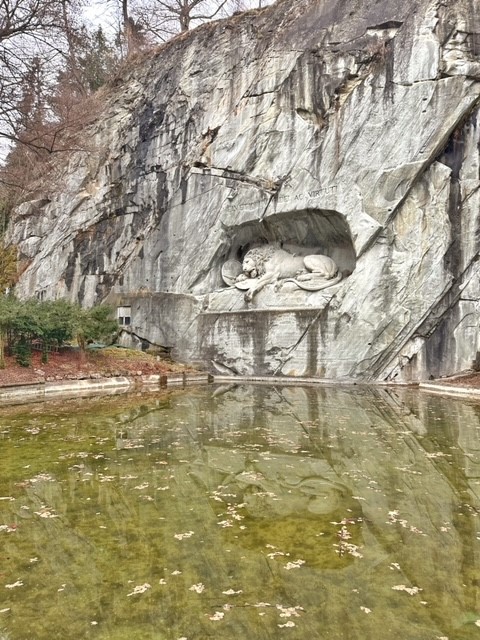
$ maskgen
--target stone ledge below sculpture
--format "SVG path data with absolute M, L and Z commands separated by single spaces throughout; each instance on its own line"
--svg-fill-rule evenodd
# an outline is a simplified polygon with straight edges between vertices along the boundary
M 242 292 L 234 287 L 216 290 L 205 296 L 204 305 L 204 312 L 222 313 L 264 310 L 283 309 L 303 309 L 308 308 L 323 309 L 342 286 L 342 282 L 322 290 L 313 292 L 300 289 L 293 283 L 283 281 L 277 290 L 274 284 L 269 284 L 256 294 L 252 302 L 247 302 Z

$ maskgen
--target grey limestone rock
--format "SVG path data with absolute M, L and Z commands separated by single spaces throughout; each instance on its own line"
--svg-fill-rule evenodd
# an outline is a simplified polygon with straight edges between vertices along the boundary
M 480 193 L 480 5 L 472 0 L 350 0 L 279 0 L 274 6 L 201 27 L 166 44 L 129 72 L 111 95 L 84 151 L 72 156 L 64 172 L 64 186 L 58 196 L 21 205 L 10 230 L 10 240 L 18 246 L 26 267 L 17 286 L 18 294 L 70 298 L 88 306 L 105 300 L 131 308 L 131 340 L 165 346 L 180 360 L 197 362 L 215 370 L 244 374 L 310 376 L 337 379 L 404 382 L 450 374 L 469 367 L 478 360 L 480 297 L 478 272 Z M 302 290 L 287 282 L 267 284 L 246 302 L 243 292 L 225 282 L 227 262 L 229 279 L 250 248 L 273 243 L 287 250 L 324 254 L 335 262 L 343 279 L 320 292 Z

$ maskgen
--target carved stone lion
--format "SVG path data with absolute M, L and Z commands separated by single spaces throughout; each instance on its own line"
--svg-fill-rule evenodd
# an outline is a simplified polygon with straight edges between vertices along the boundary
M 249 250 L 242 261 L 242 273 L 236 278 L 235 285 L 238 289 L 246 290 L 245 297 L 246 301 L 251 301 L 256 293 L 268 284 L 274 283 L 280 280 L 293 282 L 300 288 L 312 291 L 317 291 L 333 285 L 340 281 L 342 277 L 335 262 L 329 257 L 322 255 L 295 256 L 287 251 L 270 245 L 266 245 Z

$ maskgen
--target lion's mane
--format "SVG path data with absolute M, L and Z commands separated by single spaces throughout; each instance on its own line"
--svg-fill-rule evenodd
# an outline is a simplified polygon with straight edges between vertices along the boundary
M 263 276 L 266 272 L 265 265 L 269 258 L 270 258 L 278 251 L 278 247 L 270 245 L 265 245 L 250 249 L 245 255 L 244 260 L 248 259 L 252 259 L 256 265 L 257 273 L 257 277 Z

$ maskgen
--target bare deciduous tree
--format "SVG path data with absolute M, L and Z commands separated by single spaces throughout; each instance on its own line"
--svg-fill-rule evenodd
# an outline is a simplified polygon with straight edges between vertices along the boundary
M 162 9 L 176 18 L 180 27 L 180 31 L 184 32 L 190 29 L 192 23 L 202 21 L 213 19 L 225 8 L 229 0 L 220 0 L 214 3 L 204 0 L 156 0 L 156 4 Z
M 92 33 L 87 30 L 78 18 L 81 6 L 87 0 L 0 0 L 0 137 L 15 144 L 26 144 L 39 151 L 53 152 L 58 148 L 61 132 L 69 124 L 65 122 L 66 109 L 59 113 L 57 106 L 69 102 L 71 106 L 85 98 L 101 84 L 100 71 L 101 66 L 113 68 L 115 57 L 100 29 Z M 95 65 L 97 78 L 93 80 L 91 74 Z M 33 100 L 35 105 L 35 121 L 32 117 Z
M 18 134 L 22 119 L 20 113 L 25 97 L 25 86 L 29 78 L 32 78 L 32 60 L 38 69 L 41 60 L 47 61 L 56 54 L 57 44 L 49 47 L 49 41 L 58 42 L 58 38 L 50 37 L 60 30 L 62 4 L 61 0 L 0 0 L 0 136 L 16 142 L 19 138 Z
M 9 210 L 19 201 L 33 198 L 45 188 L 54 189 L 55 179 L 51 171 L 51 157 L 57 153 L 86 148 L 82 133 L 87 124 L 95 117 L 96 100 L 89 97 L 106 79 L 116 66 L 115 56 L 101 29 L 90 33 L 77 18 L 82 0 L 0 0 L 0 209 Z M 48 173 L 50 185 L 42 185 L 42 181 Z
M 158 41 L 166 41 L 176 34 L 187 31 L 200 24 L 214 19 L 226 17 L 236 12 L 251 8 L 251 0 L 133 0 L 131 11 L 135 17 L 137 24 L 141 25 L 144 32 Z

